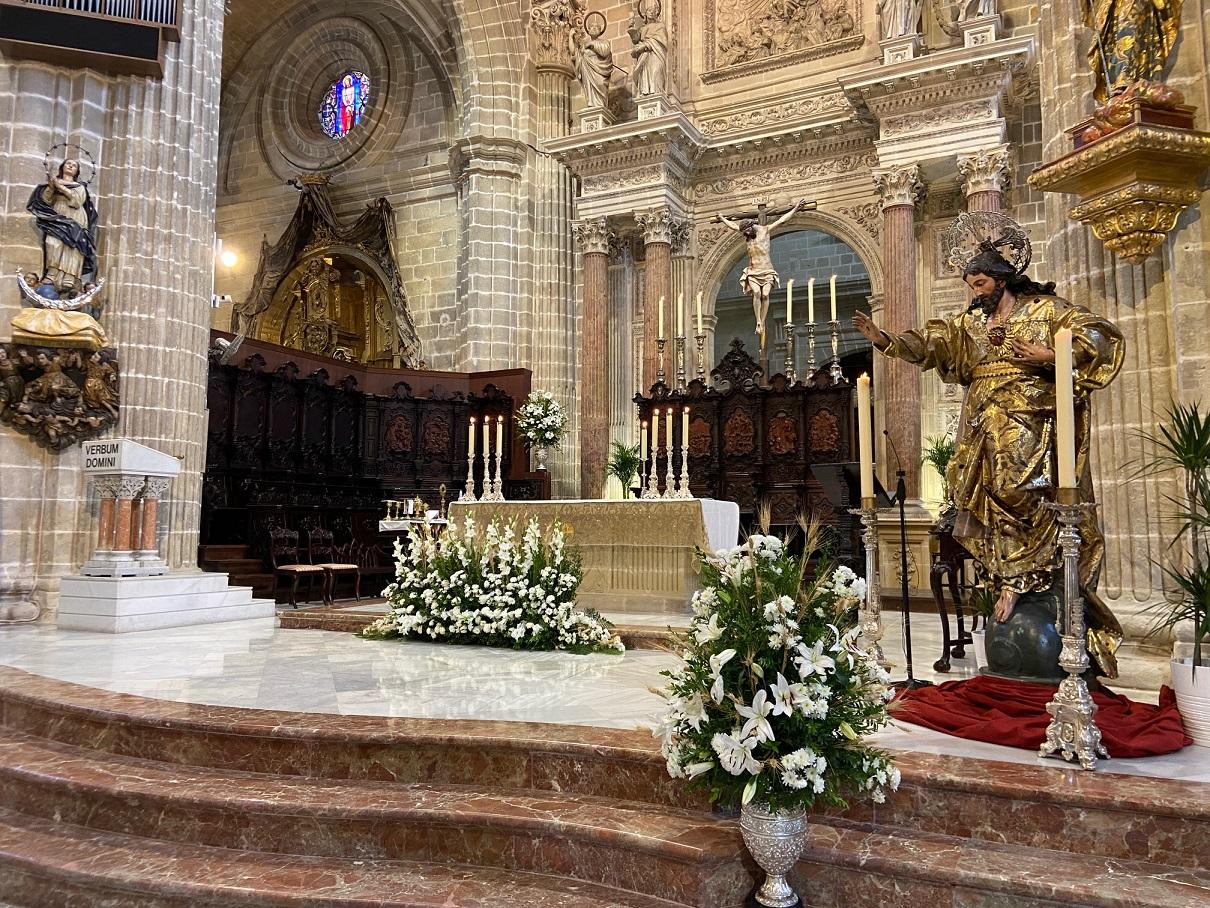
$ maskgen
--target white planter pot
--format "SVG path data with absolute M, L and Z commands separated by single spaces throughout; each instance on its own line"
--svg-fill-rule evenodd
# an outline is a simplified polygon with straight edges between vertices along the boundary
M 1187 733 L 1197 745 L 1210 747 L 1210 665 L 1199 665 L 1195 674 L 1193 670 L 1192 659 L 1184 659 L 1171 661 L 1172 681 L 1178 707 Z
M 976 669 L 981 670 L 986 666 L 987 662 L 985 631 L 981 630 L 971 632 L 974 652 Z

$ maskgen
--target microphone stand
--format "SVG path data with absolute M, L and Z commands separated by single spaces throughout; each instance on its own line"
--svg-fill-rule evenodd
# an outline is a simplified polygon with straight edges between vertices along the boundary
M 909 592 L 908 565 L 908 556 L 906 534 L 906 473 L 888 430 L 884 429 L 883 433 L 897 462 L 896 503 L 898 507 L 900 539 L 901 602 L 903 618 L 905 653 L 907 672 L 907 679 L 891 684 L 897 689 L 912 690 L 931 685 L 930 681 L 915 678 L 913 662 Z

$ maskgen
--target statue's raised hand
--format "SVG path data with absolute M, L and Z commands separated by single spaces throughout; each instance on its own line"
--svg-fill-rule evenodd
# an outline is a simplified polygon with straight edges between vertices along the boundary
M 860 311 L 855 311 L 853 318 L 853 326 L 878 349 L 884 349 L 889 343 L 889 338 L 874 322 L 870 316 Z

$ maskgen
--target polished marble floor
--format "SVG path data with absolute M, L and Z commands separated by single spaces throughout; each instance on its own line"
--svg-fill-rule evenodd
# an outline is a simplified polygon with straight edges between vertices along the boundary
M 0 628 L 0 663 L 46 676 L 118 692 L 189 702 L 335 714 L 530 721 L 629 729 L 647 725 L 662 703 L 650 688 L 661 686 L 660 672 L 675 665 L 669 653 L 641 650 L 618 656 L 584 656 L 391 641 L 366 641 L 342 632 L 277 628 L 273 618 L 117 635 L 61 630 L 39 626 Z M 890 748 L 1025 763 L 1039 763 L 1031 752 L 954 738 L 914 726 L 899 724 L 879 736 L 880 743 Z M 1210 782 L 1210 748 L 1190 747 L 1177 754 L 1140 760 L 1117 760 L 1104 764 L 1107 771 Z M 940 676 L 930 668 L 941 648 L 935 620 L 914 626 L 913 642 L 918 677 L 943 681 L 973 674 L 973 657 L 954 661 L 950 674 Z M 898 621 L 888 621 L 884 649 L 902 678 L 904 662 Z M 665 616 L 649 616 L 652 626 L 666 622 Z

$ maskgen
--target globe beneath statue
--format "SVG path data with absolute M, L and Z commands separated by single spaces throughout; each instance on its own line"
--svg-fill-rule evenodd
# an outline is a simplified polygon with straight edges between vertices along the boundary
M 986 632 L 987 673 L 1025 681 L 1056 684 L 1066 676 L 1058 662 L 1062 647 L 1061 637 L 1054 623 L 1061 603 L 1056 587 L 1047 591 L 1023 594 L 1012 614 L 1006 622 L 990 621 Z

